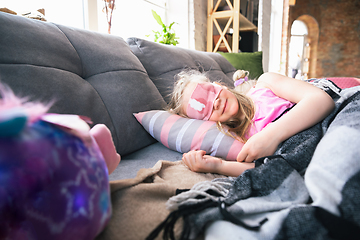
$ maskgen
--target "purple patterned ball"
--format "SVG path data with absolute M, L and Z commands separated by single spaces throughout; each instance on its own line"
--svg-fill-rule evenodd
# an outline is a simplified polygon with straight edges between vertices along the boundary
M 90 147 L 86 145 L 78 138 L 49 123 L 39 120 L 26 127 L 17 135 L 5 137 L 0 137 L 0 239 L 43 239 L 62 240 L 66 239 L 87 240 L 93 239 L 103 230 L 111 215 L 111 204 L 110 199 L 107 168 L 101 153 L 94 140 Z

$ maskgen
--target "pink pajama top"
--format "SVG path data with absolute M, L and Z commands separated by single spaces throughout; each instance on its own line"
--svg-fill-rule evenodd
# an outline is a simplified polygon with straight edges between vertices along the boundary
M 274 121 L 289 109 L 294 106 L 294 103 L 279 97 L 274 94 L 270 89 L 266 88 L 258 88 L 252 87 L 246 95 L 250 97 L 254 101 L 255 107 L 255 115 L 253 119 L 253 124 L 249 132 L 249 136 L 251 136 L 262 130 L 264 128 L 270 123 Z

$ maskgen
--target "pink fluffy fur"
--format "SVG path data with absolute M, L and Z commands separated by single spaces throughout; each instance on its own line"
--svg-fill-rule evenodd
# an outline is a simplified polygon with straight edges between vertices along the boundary
M 39 102 L 35 102 L 29 101 L 28 97 L 23 97 L 23 98 L 16 96 L 12 90 L 7 86 L 1 83 L 0 84 L 0 114 L 1 116 L 1 112 L 17 108 L 20 108 L 24 110 L 28 116 L 28 120 L 29 122 L 33 122 L 39 119 L 40 116 L 46 113 L 49 109 L 51 105 L 52 104 L 46 104 Z

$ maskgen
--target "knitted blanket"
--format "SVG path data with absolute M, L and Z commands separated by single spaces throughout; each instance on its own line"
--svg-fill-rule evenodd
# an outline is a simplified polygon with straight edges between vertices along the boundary
M 274 156 L 267 157 L 256 161 L 254 169 L 247 170 L 237 178 L 221 178 L 196 184 L 191 189 L 170 198 L 167 203 L 167 207 L 171 212 L 161 225 L 150 234 L 149 239 L 156 237 L 164 229 L 164 238 L 173 238 L 172 226 L 182 217 L 184 221 L 181 239 L 193 239 L 203 233 L 206 239 L 344 239 L 359 238 L 360 234 L 360 87 L 355 87 L 340 91 L 329 81 L 320 80 L 313 83 L 323 88 L 332 96 L 336 104 L 335 110 L 324 120 L 312 127 L 293 136 L 280 145 Z

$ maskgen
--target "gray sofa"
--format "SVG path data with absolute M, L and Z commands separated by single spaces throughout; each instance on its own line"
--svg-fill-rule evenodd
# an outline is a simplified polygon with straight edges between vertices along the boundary
M 105 123 L 110 129 L 118 152 L 122 155 L 122 160 L 110 179 L 134 178 L 139 169 L 152 167 L 158 160 L 176 161 L 181 159 L 181 154 L 168 149 L 152 138 L 136 120 L 132 113 L 155 109 L 162 109 L 168 100 L 168 95 L 172 90 L 175 75 L 185 68 L 198 69 L 208 72 L 211 80 L 221 81 L 230 85 L 235 68 L 221 54 L 194 51 L 133 38 L 124 41 L 122 38 L 29 19 L 0 12 L 0 81 L 10 86 L 16 94 L 45 102 L 54 102 L 49 112 L 84 115 L 90 117 L 94 124 Z M 260 160 L 257 167 L 236 178 L 224 178 L 215 182 L 216 186 L 198 186 L 197 192 L 184 192 L 190 196 L 182 199 L 190 204 L 182 204 L 180 210 L 171 212 L 171 223 L 175 223 L 178 217 L 191 216 L 183 221 L 188 227 L 186 233 L 200 233 L 200 226 L 206 226 L 205 239 L 236 239 L 240 236 L 247 239 L 357 239 L 360 231 L 360 200 L 359 194 L 360 178 L 359 149 L 359 87 L 340 92 L 341 97 L 336 104 L 337 108 L 322 122 L 294 136 L 280 146 L 279 155 Z M 95 239 L 143 239 L 169 215 L 164 203 L 178 190 L 179 180 L 164 185 L 162 181 L 146 181 L 141 186 L 113 192 L 111 199 L 113 214 L 107 228 Z M 171 172 L 175 179 L 189 179 L 190 173 L 197 180 L 208 175 L 193 173 L 187 169 L 182 172 Z M 146 195 L 143 190 L 148 186 L 159 195 Z M 171 233 L 172 225 L 159 225 Z M 202 189 L 210 201 L 202 201 Z M 136 238 L 127 233 L 139 234 L 143 237 Z M 225 199 L 222 192 L 228 192 Z M 195 206 L 200 200 L 204 203 Z M 331 90 L 338 89 L 332 85 Z
M 158 160 L 163 159 L 174 161 L 181 160 L 181 154 L 168 149 L 151 137 L 136 120 L 132 113 L 156 109 L 162 109 L 167 103 L 174 81 L 174 76 L 184 68 L 197 69 L 208 72 L 211 80 L 221 81 L 227 84 L 232 84 L 231 78 L 235 69 L 221 54 L 203 52 L 159 44 L 144 40 L 131 38 L 126 41 L 119 37 L 29 19 L 0 12 L 0 81 L 11 87 L 16 94 L 45 102 L 55 101 L 49 111 L 54 113 L 75 114 L 91 117 L 93 124 L 102 123 L 107 125 L 111 131 L 118 152 L 123 156 L 118 168 L 110 176 L 110 180 L 122 179 L 135 177 L 138 169 L 152 167 Z

